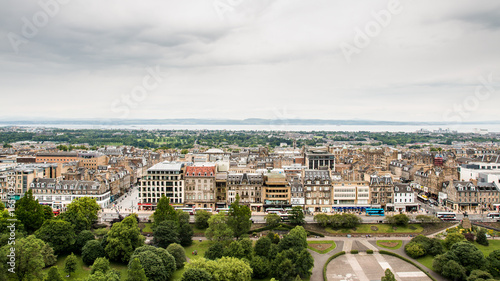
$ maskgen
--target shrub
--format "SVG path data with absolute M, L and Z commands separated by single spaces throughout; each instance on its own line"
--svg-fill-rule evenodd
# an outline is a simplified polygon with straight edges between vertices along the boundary
M 474 234 L 469 232 L 470 233 L 465 233 L 464 236 L 467 241 L 472 242 L 476 239 L 475 238 Z
M 351 250 L 350 253 L 353 254 L 357 254 L 360 252 L 357 250 Z
M 373 250 L 369 249 L 365 252 L 368 254 L 372 254 L 375 252 Z
M 405 247 L 405 251 L 407 255 L 415 259 L 423 256 L 427 253 L 426 252 L 424 248 L 421 244 L 414 242 L 409 242 Z
M 168 246 L 166 250 L 174 257 L 177 269 L 182 268 L 187 260 L 184 249 L 181 245 L 174 243 Z
M 482 229 L 479 230 L 476 237 L 476 242 L 481 245 L 488 246 L 489 244 L 489 243 L 486 236 L 486 230 L 482 228 Z

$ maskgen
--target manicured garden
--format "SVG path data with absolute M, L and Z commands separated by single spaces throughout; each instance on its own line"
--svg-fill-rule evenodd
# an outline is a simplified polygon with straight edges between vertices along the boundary
M 325 254 L 335 249 L 336 247 L 336 245 L 334 241 L 329 240 L 327 241 L 308 241 L 308 249 L 310 249 L 320 254 Z
M 376 242 L 377 246 L 379 246 L 385 248 L 394 250 L 399 249 L 402 245 L 402 241 L 400 240 L 377 240 Z

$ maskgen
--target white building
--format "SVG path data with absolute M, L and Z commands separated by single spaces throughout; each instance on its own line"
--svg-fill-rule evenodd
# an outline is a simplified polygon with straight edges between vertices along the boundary
M 418 204 L 415 199 L 415 193 L 413 192 L 413 188 L 408 184 L 395 184 L 394 189 L 394 210 L 397 211 L 403 211 L 418 210 Z
M 370 190 L 369 183 L 364 181 L 341 181 L 339 182 L 333 182 L 333 209 L 337 209 L 362 208 L 370 207 Z
M 500 172 L 500 163 L 475 162 L 470 163 L 462 165 L 463 166 L 458 167 L 460 178 L 459 180 L 463 181 L 467 181 L 474 180 L 478 179 L 480 173 Z
M 147 170 L 146 175 L 141 179 L 140 184 L 138 197 L 139 201 L 138 206 L 139 210 L 155 210 L 158 202 L 162 196 L 170 197 L 170 203 L 175 206 L 183 206 L 184 200 L 184 182 L 182 169 L 185 163 L 171 162 L 163 162 L 155 165 Z

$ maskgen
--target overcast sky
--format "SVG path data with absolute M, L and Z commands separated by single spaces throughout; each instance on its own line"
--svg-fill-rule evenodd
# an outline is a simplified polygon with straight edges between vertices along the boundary
M 40 0 L 48 5 L 44 8 L 36 1 L 2 0 L 0 4 L 0 82 L 1 104 L 0 119 L 43 118 L 274 118 L 361 119 L 419 121 L 458 121 L 499 120 L 500 88 L 500 1 L 408 1 L 222 0 L 159 1 L 101 0 Z

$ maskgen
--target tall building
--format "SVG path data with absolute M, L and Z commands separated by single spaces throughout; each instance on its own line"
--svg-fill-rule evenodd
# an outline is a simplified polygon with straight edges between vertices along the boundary
M 335 170 L 335 155 L 329 152 L 328 148 L 324 147 L 317 148 L 313 148 L 309 149 L 305 152 L 305 162 L 308 169 L 317 169 L 324 168 L 332 170 Z
M 291 199 L 291 190 L 290 185 L 286 179 L 286 177 L 284 174 L 274 173 L 270 173 L 265 175 L 264 176 L 263 196 L 264 206 L 264 210 L 268 208 L 292 208 Z
M 331 185 L 330 170 L 305 170 L 303 173 L 302 180 L 305 196 L 305 207 L 307 211 L 314 212 L 329 212 L 332 206 L 331 201 L 331 189 L 332 191 Z
M 258 212 L 262 211 L 263 203 L 262 199 L 263 177 L 261 174 L 251 173 L 238 173 L 234 174 L 227 174 L 227 201 L 230 206 L 235 200 L 237 193 L 240 198 L 240 203 L 248 206 L 252 211 L 256 211 Z
M 394 184 L 391 176 L 389 175 L 380 176 L 372 175 L 370 178 L 370 196 L 371 204 L 383 208 L 387 210 L 394 210 L 393 195 L 394 197 Z
M 184 185 L 183 172 L 184 164 L 175 162 L 163 162 L 155 165 L 148 169 L 145 175 L 140 182 L 139 193 L 138 197 L 139 201 L 138 206 L 139 210 L 155 210 L 158 202 L 162 196 L 170 197 L 170 203 L 175 206 L 183 206 L 184 202 Z

